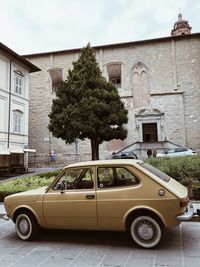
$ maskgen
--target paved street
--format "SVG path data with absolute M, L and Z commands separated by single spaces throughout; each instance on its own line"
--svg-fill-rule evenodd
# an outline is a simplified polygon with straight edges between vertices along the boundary
M 128 267 L 146 267 L 157 266 L 176 267 L 180 266 L 191 267 L 200 267 L 200 222 L 185 222 L 179 227 L 167 231 L 160 247 L 156 249 L 146 250 L 138 248 L 129 241 L 125 233 L 102 232 L 60 231 L 55 231 L 43 230 L 37 240 L 33 242 L 24 242 L 19 240 L 16 235 L 14 226 L 11 221 L 4 221 L 0 217 L 0 267 L 30 267 L 34 266 L 51 267 L 59 266 L 80 267 L 90 266 Z

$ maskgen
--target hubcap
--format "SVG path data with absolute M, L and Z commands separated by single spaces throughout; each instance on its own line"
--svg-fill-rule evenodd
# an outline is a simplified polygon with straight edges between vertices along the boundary
M 19 228 L 21 233 L 23 234 L 27 233 L 28 229 L 29 229 L 29 225 L 27 220 L 26 219 L 22 219 L 19 224 Z
M 145 223 L 141 224 L 138 228 L 138 233 L 141 238 L 145 240 L 150 240 L 153 236 L 153 230 L 151 226 Z

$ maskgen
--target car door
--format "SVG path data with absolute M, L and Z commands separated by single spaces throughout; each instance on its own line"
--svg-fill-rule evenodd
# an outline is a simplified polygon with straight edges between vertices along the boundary
M 94 178 L 94 172 L 92 168 L 78 167 L 80 168 L 73 168 L 65 169 L 62 174 L 60 178 L 52 186 L 44 196 L 43 203 L 43 210 L 44 220 L 47 225 L 53 227 L 69 228 L 84 227 L 91 227 L 96 225 L 97 223 L 96 196 Z
M 111 166 L 97 168 L 97 199 L 98 219 L 98 223 L 99 227 L 110 229 L 114 230 L 122 226 L 124 217 L 128 210 L 134 207 L 140 197 L 140 180 L 131 172 L 125 167 Z

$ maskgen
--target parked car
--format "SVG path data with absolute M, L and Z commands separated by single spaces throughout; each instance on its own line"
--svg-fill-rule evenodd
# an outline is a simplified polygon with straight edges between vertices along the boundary
M 178 157 L 189 156 L 193 156 L 197 155 L 195 151 L 193 149 L 184 147 L 178 147 L 180 148 L 176 148 L 168 149 L 160 153 L 157 153 L 156 157 Z
M 113 159 L 138 159 L 137 155 L 133 152 L 131 151 L 129 152 L 122 152 L 114 153 L 112 156 Z
M 186 188 L 174 179 L 150 165 L 140 160 L 128 159 L 120 159 L 118 160 L 108 160 L 84 162 L 68 165 L 61 172 L 49 186 L 11 195 L 5 198 L 4 203 L 7 214 L 3 219 L 10 219 L 15 223 L 17 235 L 24 241 L 33 239 L 37 236 L 39 227 L 51 229 L 69 229 L 121 231 L 127 231 L 134 242 L 138 245 L 144 248 L 152 248 L 159 244 L 163 235 L 165 228 L 178 226 L 181 221 L 190 219 L 193 215 L 193 206 L 188 204 L 188 193 Z

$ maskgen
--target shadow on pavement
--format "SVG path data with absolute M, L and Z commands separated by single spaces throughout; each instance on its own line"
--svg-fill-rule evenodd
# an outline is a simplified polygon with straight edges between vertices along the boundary
M 17 236 L 13 228 L 13 232 L 9 234 L 6 238 L 7 242 L 10 239 L 26 244 L 34 244 L 36 245 L 49 243 L 60 244 L 67 244 L 71 246 L 77 245 L 82 246 L 102 246 L 131 248 L 148 251 L 146 249 L 142 249 L 132 242 L 127 233 L 123 232 L 89 231 L 67 230 L 55 230 L 41 229 L 39 234 L 36 240 L 28 242 L 21 241 Z M 149 250 L 153 251 L 159 249 L 163 250 L 168 249 L 172 250 L 180 245 L 181 240 L 180 239 L 180 230 L 178 226 L 177 228 L 173 229 L 166 230 L 163 239 L 158 247 Z

